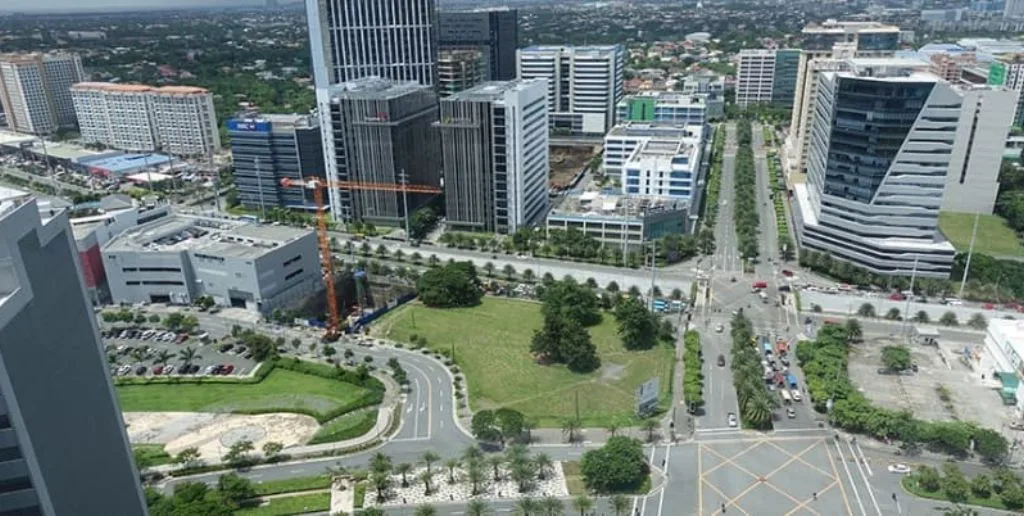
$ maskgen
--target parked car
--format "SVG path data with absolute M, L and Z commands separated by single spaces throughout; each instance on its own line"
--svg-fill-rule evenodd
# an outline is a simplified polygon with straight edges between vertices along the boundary
M 142 365 L 138 365 L 135 370 L 135 374 L 141 376 L 145 374 L 147 370 L 146 366 Z
M 234 366 L 231 364 L 227 364 L 222 366 L 220 370 L 220 374 L 227 375 L 231 374 L 234 370 Z
M 724 330 L 724 325 L 720 324 L 716 326 L 715 331 L 718 333 L 722 333 Z
M 161 365 L 157 365 L 153 367 L 152 372 L 155 375 L 159 375 L 163 373 L 164 367 Z

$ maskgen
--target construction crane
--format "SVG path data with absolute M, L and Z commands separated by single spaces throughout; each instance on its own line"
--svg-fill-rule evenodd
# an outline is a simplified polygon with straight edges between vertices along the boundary
M 309 177 L 298 179 L 283 178 L 279 183 L 286 188 L 298 187 L 312 190 L 314 203 L 316 207 L 316 222 L 321 262 L 326 292 L 328 321 L 324 341 L 335 341 L 339 337 L 340 317 L 333 278 L 334 269 L 330 241 L 327 230 L 326 209 L 323 192 L 324 187 L 351 190 L 371 190 L 397 192 L 402 192 L 406 223 L 407 238 L 409 229 L 409 219 L 407 197 L 407 193 L 438 194 L 442 192 L 440 187 L 429 185 L 416 185 L 407 183 L 404 171 L 401 176 L 403 182 L 398 184 L 357 181 L 332 181 L 317 177 Z

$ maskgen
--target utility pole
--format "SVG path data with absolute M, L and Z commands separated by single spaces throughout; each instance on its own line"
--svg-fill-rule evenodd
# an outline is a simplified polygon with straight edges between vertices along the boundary
M 404 212 L 405 224 L 406 242 L 411 241 L 410 224 L 410 215 L 408 211 L 407 194 L 407 188 L 408 180 L 404 167 L 399 174 L 400 182 L 402 186 L 403 212 Z
M 214 163 L 213 154 L 212 149 L 209 149 L 207 155 L 209 165 L 214 175 L 215 197 L 215 205 L 217 213 L 221 211 L 220 194 L 220 185 L 219 172 Z
M 650 297 L 650 310 L 654 312 L 655 292 L 656 270 L 656 240 L 651 240 L 651 274 Z
M 969 246 L 969 250 L 958 293 L 958 297 L 962 298 L 968 276 L 976 238 L 980 217 L 980 212 L 976 214 Z
M 260 159 L 257 155 L 254 159 L 255 171 L 258 183 L 258 188 L 260 207 L 260 220 L 262 223 L 265 219 L 265 207 L 263 190 L 262 185 L 262 178 L 260 168 Z
M 910 313 L 911 302 L 914 295 L 914 285 L 915 283 L 919 257 L 915 257 L 910 286 L 909 291 L 909 295 L 906 296 L 907 300 L 903 321 L 904 321 L 903 332 L 907 337 L 908 342 L 909 340 L 909 335 L 907 327 L 907 323 L 911 317 L 909 311 Z

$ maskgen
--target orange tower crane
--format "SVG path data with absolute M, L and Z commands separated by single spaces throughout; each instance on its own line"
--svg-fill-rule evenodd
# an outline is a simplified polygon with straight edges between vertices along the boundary
M 336 340 L 339 335 L 340 317 L 333 279 L 333 262 L 329 236 L 327 232 L 326 209 L 323 193 L 323 188 L 332 188 L 350 190 L 370 190 L 402 192 L 407 222 L 409 217 L 405 196 L 409 193 L 438 194 L 442 192 L 440 187 L 429 185 L 398 184 L 357 181 L 332 181 L 317 177 L 307 177 L 299 180 L 285 178 L 280 181 L 281 185 L 286 188 L 299 187 L 312 190 L 316 211 L 317 230 L 323 276 L 326 290 L 328 319 L 327 329 L 324 339 L 331 341 Z

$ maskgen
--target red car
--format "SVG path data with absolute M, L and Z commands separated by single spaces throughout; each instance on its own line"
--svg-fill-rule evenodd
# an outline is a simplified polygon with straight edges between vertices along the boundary
M 154 375 L 158 375 L 162 373 L 164 366 L 160 365 L 158 365 L 153 367 L 152 372 Z
M 763 281 L 757 281 L 753 283 L 753 289 L 758 290 L 762 289 L 766 289 L 768 286 L 767 282 Z
M 221 374 L 226 375 L 228 375 L 232 373 L 234 369 L 234 367 L 232 364 L 228 364 L 221 367 Z
M 904 295 L 900 293 L 894 293 L 889 296 L 888 300 L 898 301 L 902 301 L 906 299 Z
M 995 309 L 995 308 L 994 304 L 990 303 L 986 303 L 982 305 L 982 308 L 987 310 L 991 310 Z
M 784 277 L 793 277 L 794 273 L 790 270 L 787 270 L 785 269 L 781 271 Z

